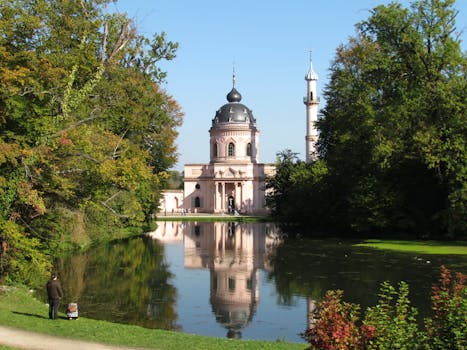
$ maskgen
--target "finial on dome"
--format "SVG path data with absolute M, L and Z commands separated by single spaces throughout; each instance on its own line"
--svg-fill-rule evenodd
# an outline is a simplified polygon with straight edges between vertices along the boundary
M 235 71 L 235 63 L 233 63 L 232 79 L 233 87 L 234 89 L 235 87 L 236 78 Z
M 235 87 L 236 79 L 235 69 L 235 65 L 233 63 L 232 78 L 232 82 L 233 86 L 231 91 L 228 93 L 227 98 L 228 102 L 240 102 L 242 98 L 241 94 L 237 91 Z

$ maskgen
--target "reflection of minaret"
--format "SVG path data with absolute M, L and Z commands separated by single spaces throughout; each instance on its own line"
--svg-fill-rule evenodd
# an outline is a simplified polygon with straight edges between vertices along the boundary
M 317 155 L 316 145 L 318 138 L 318 132 L 315 123 L 317 122 L 318 112 L 319 99 L 317 95 L 317 83 L 318 77 L 316 73 L 313 69 L 312 63 L 311 50 L 310 53 L 310 66 L 307 75 L 304 77 L 307 82 L 307 95 L 304 99 L 304 103 L 306 106 L 306 123 L 307 127 L 306 132 L 306 162 L 308 163 L 316 159 Z
M 194 226 L 190 232 L 185 232 L 185 266 L 189 268 L 210 268 L 210 301 L 217 321 L 228 330 L 227 336 L 231 338 L 241 338 L 241 331 L 251 320 L 256 310 L 256 306 L 259 301 L 259 269 L 265 267 L 265 256 L 271 247 L 281 241 L 274 235 L 277 230 L 270 230 L 268 235 L 261 229 L 262 225 L 248 224 L 238 225 L 234 223 L 205 223 Z
M 315 313 L 317 310 L 317 304 L 316 300 L 312 299 L 309 296 L 307 299 L 307 328 L 309 329 L 315 326 L 316 321 L 316 317 Z

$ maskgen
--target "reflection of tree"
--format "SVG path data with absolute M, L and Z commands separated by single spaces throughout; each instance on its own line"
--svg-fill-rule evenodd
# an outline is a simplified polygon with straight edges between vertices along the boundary
M 293 295 L 299 295 L 309 297 L 315 300 L 320 300 L 327 290 L 342 289 L 345 293 L 345 299 L 359 304 L 363 300 L 370 305 L 377 302 L 377 293 L 381 279 L 381 269 L 384 269 L 384 253 L 378 253 L 368 250 L 353 248 L 350 242 L 341 242 L 334 240 L 288 240 L 277 249 L 275 257 L 270 261 L 274 268 L 268 277 L 275 280 L 280 302 L 287 304 L 293 303 Z M 392 271 L 393 276 L 387 275 L 390 280 L 398 278 L 396 271 Z
M 376 304 L 381 282 L 387 281 L 394 285 L 405 280 L 411 288 L 410 299 L 420 312 L 420 316 L 427 316 L 429 312 L 429 297 L 431 293 L 431 284 L 436 282 L 440 264 L 447 264 L 451 261 L 449 257 L 443 256 L 416 257 L 410 254 L 404 254 L 393 252 L 387 252 L 352 246 L 352 242 L 342 242 L 335 240 L 307 240 L 293 239 L 285 241 L 283 245 L 279 246 L 270 261 L 272 268 L 268 275 L 269 280 L 274 280 L 279 298 L 279 303 L 288 304 L 294 304 L 294 296 L 298 295 L 316 300 L 321 300 L 327 290 L 333 290 L 340 289 L 344 291 L 344 297 L 346 301 L 360 304 L 364 308 Z M 430 263 L 425 262 L 430 259 Z
M 86 253 L 72 258 L 61 263 L 62 269 L 61 274 L 67 297 L 79 303 L 80 311 L 83 316 L 93 318 L 138 325 L 150 328 L 175 329 L 180 328 L 176 325 L 177 315 L 175 310 L 176 296 L 176 288 L 168 282 L 173 276 L 168 269 L 168 265 L 164 260 L 164 247 L 156 241 L 146 237 L 137 237 L 95 247 Z

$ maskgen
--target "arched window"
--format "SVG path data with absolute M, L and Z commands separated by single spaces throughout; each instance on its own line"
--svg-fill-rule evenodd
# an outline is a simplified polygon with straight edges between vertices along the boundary
M 251 156 L 252 154 L 251 147 L 251 143 L 248 143 L 246 148 L 246 152 L 247 156 Z
M 218 147 L 216 142 L 213 146 L 213 155 L 214 157 L 218 157 Z
M 194 202 L 195 208 L 200 208 L 201 206 L 201 201 L 200 197 L 195 197 L 195 204 Z
M 229 143 L 228 148 L 228 156 L 233 157 L 231 156 L 235 156 L 235 147 L 234 143 Z
M 230 292 L 236 291 L 235 290 L 235 278 L 231 277 L 228 280 L 228 287 Z

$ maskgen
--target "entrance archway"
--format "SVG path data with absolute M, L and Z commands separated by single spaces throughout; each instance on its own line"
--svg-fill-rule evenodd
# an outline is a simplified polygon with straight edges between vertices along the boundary
M 228 206 L 228 210 L 229 214 L 233 213 L 235 210 L 235 200 L 233 196 L 229 196 L 227 202 Z

